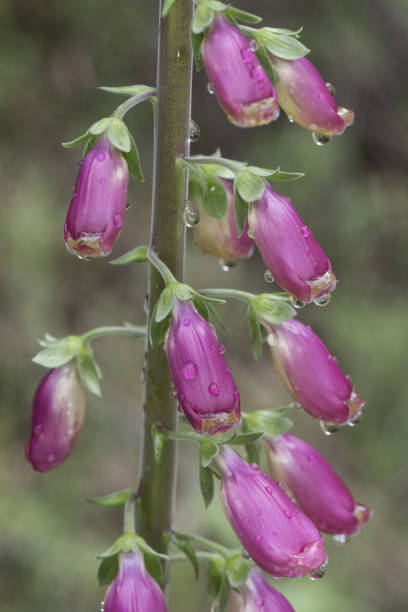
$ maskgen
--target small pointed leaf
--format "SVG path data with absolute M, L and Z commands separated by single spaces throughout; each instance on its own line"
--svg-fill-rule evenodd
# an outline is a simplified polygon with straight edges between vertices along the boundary
M 262 17 L 256 15 L 236 8 L 229 5 L 225 12 L 226 16 L 230 17 L 238 21 L 243 21 L 241 22 L 247 23 L 256 24 L 262 21 Z
M 240 586 L 247 578 L 249 573 L 250 567 L 248 563 L 243 559 L 241 554 L 238 553 L 230 555 L 227 559 L 226 564 L 226 574 L 229 583 L 231 587 L 236 588 Z
M 94 359 L 91 347 L 89 345 L 83 348 L 77 356 L 77 364 L 80 377 L 84 385 L 90 392 L 99 397 L 102 395 L 101 391 L 100 382 L 101 374 L 100 369 Z
M 195 11 L 192 23 L 192 31 L 194 34 L 198 34 L 202 32 L 210 26 L 214 18 L 214 13 L 206 4 L 202 3 L 203 4 L 199 4 Z
M 95 136 L 102 134 L 109 126 L 113 120 L 113 118 L 111 117 L 106 117 L 94 123 L 89 129 L 89 133 Z
M 85 132 L 85 133 L 73 140 L 68 142 L 63 142 L 62 145 L 66 148 L 72 148 L 81 144 L 85 142 L 89 139 L 90 136 L 89 131 Z
M 252 431 L 237 435 L 234 439 L 229 442 L 229 444 L 234 446 L 243 445 L 247 445 L 252 444 L 258 441 L 263 435 L 263 431 L 258 431 L 256 432 Z
M 136 493 L 136 489 L 127 489 L 119 491 L 103 496 L 99 497 L 95 497 L 87 499 L 88 502 L 96 505 L 108 507 L 117 507 L 124 506 L 126 502 L 130 497 Z
M 171 531 L 168 534 L 171 541 L 177 548 L 183 552 L 190 561 L 193 567 L 196 580 L 199 575 L 199 564 L 197 556 L 192 546 L 189 541 L 189 538 L 181 535 Z
M 243 200 L 248 203 L 258 200 L 262 197 L 265 188 L 265 184 L 262 178 L 251 172 L 246 169 L 246 170 L 240 172 L 235 180 L 234 184 L 240 195 Z
M 305 175 L 304 173 L 294 172 L 289 172 L 279 171 L 274 174 L 273 175 L 268 177 L 268 181 L 280 181 L 289 182 L 297 180 L 304 177 Z
M 243 233 L 245 228 L 247 217 L 247 205 L 240 195 L 238 191 L 234 181 L 234 199 L 235 215 L 237 227 L 238 236 L 240 237 Z
M 125 95 L 131 97 L 143 93 L 150 91 L 154 92 L 157 90 L 153 87 L 142 85 L 131 85 L 129 86 L 122 86 L 116 87 L 102 86 L 97 89 L 99 89 L 107 92 L 116 94 L 121 95 Z
M 170 316 L 168 316 L 163 320 L 157 323 L 156 319 L 157 301 L 152 314 L 150 325 L 149 334 L 151 344 L 154 349 L 164 342 L 167 331 L 170 324 Z
M 111 121 L 108 127 L 108 136 L 111 143 L 114 147 L 125 153 L 130 153 L 132 148 L 131 140 L 129 132 L 127 127 L 124 122 L 119 119 L 115 118 L 111 120 Z
M 199 471 L 199 476 L 200 488 L 202 495 L 205 507 L 206 509 L 210 504 L 214 495 L 214 472 L 208 467 L 204 467 L 200 462 Z
M 226 191 L 220 180 L 213 174 L 207 174 L 207 184 L 208 188 L 207 195 L 207 200 L 203 202 L 203 207 L 206 213 L 211 216 L 220 219 L 224 217 L 227 210 L 228 203 L 228 199 Z
M 258 361 L 262 354 L 263 340 L 261 330 L 261 325 L 257 314 L 253 307 L 250 307 L 248 311 L 249 327 L 252 347 L 252 351 L 255 359 Z
M 102 559 L 101 563 L 100 563 L 97 576 L 99 584 L 102 587 L 110 585 L 115 578 L 117 574 L 119 567 L 119 563 L 118 554 Z
M 155 318 L 156 322 L 160 322 L 164 320 L 168 316 L 172 309 L 175 297 L 173 287 L 167 286 L 162 292 L 158 300 L 155 314 Z
M 132 263 L 140 262 L 144 262 L 148 261 L 147 253 L 149 248 L 146 246 L 139 246 L 119 257 L 115 259 L 108 262 L 113 265 L 126 265 Z
M 128 165 L 129 172 L 134 178 L 140 182 L 144 182 L 144 176 L 141 167 L 140 159 L 137 147 L 135 142 L 133 138 L 129 132 L 128 133 L 130 140 L 131 147 L 129 153 L 123 153 Z
M 217 455 L 219 451 L 219 447 L 216 443 L 209 441 L 205 441 L 200 443 L 200 462 L 203 467 L 208 467 L 212 461 Z

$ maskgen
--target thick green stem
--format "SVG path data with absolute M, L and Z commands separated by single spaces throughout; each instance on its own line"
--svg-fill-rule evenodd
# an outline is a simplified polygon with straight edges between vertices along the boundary
M 185 231 L 183 215 L 187 194 L 187 181 L 186 170 L 175 160 L 188 155 L 191 100 L 192 56 L 190 37 L 190 27 L 193 11 L 193 0 L 178 0 L 166 18 L 160 18 L 158 72 L 157 77 L 158 105 L 155 144 L 153 202 L 150 247 L 166 265 L 179 281 L 183 281 L 184 265 Z M 138 530 L 153 548 L 162 553 L 167 551 L 165 532 L 172 527 L 176 484 L 176 443 L 171 440 L 166 440 L 160 463 L 155 462 L 151 430 L 154 423 L 161 423 L 167 430 L 175 430 L 177 421 L 177 407 L 171 396 L 171 381 L 164 347 L 151 348 L 147 341 L 144 374 L 144 428 L 139 493 L 141 502 Z M 163 288 L 163 281 L 159 272 L 151 264 L 149 276 L 149 322 L 155 304 Z M 163 5 L 160 1 L 160 14 Z

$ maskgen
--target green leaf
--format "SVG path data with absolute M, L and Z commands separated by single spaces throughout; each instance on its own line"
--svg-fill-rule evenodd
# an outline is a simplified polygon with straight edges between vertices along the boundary
M 89 133 L 95 136 L 102 134 L 109 126 L 113 120 L 113 118 L 111 117 L 106 117 L 94 123 L 89 129 Z
M 229 583 L 231 587 L 236 588 L 240 586 L 247 578 L 249 573 L 250 567 L 248 563 L 244 561 L 240 553 L 236 553 L 231 555 L 227 558 L 226 565 L 226 575 Z
M 108 127 L 108 137 L 112 145 L 119 150 L 125 153 L 130 153 L 132 148 L 131 140 L 129 132 L 127 127 L 123 121 L 117 118 L 112 118 L 110 123 Z
M 154 456 L 156 463 L 160 463 L 164 444 L 166 441 L 166 437 L 159 429 L 156 425 L 153 425 L 152 428 L 153 448 L 154 452 Z
M 209 506 L 213 498 L 214 492 L 214 472 L 208 467 L 204 467 L 200 462 L 199 469 L 199 478 L 200 488 L 204 503 L 206 509 Z
M 207 214 L 218 219 L 222 219 L 225 215 L 228 205 L 228 198 L 227 193 L 221 181 L 213 174 L 207 174 L 207 184 L 208 188 L 207 195 L 207 199 L 203 203 L 203 208 Z
M 256 312 L 252 306 L 248 310 L 248 314 L 250 334 L 252 347 L 252 351 L 255 359 L 258 361 L 262 354 L 263 341 L 260 322 Z
M 201 47 L 204 36 L 202 33 L 198 34 L 191 32 L 191 40 L 192 44 L 193 54 L 195 65 L 197 71 L 201 71 L 204 66 L 201 54 Z
M 33 362 L 47 368 L 52 368 L 61 367 L 73 359 L 81 348 L 81 343 L 79 337 L 75 336 L 69 336 L 53 343 L 37 353 L 32 359 Z
M 277 77 L 272 65 L 270 58 L 267 52 L 263 43 L 258 40 L 258 48 L 256 52 L 257 57 L 265 71 L 268 77 L 275 87 L 277 83 Z
M 168 316 L 163 320 L 159 322 L 156 321 L 156 317 L 157 301 L 152 314 L 150 325 L 149 334 L 151 346 L 155 348 L 162 344 L 164 342 L 167 331 L 170 324 L 170 316 Z
M 290 303 L 281 299 L 274 299 L 274 294 L 261 294 L 254 297 L 252 301 L 252 309 L 260 319 L 268 323 L 275 324 L 282 323 L 296 316 L 297 314 L 296 310 L 290 305 Z
M 115 578 L 117 574 L 119 567 L 119 561 L 118 554 L 102 559 L 102 560 L 99 566 L 97 576 L 99 584 L 101 587 L 110 585 Z
M 198 34 L 202 32 L 211 25 L 214 18 L 214 12 L 205 4 L 201 4 L 196 8 L 192 22 L 192 31 L 194 34 Z
M 265 186 L 264 180 L 246 169 L 240 172 L 235 180 L 234 185 L 238 191 L 239 194 L 244 201 L 248 203 L 258 200 L 261 198 L 264 192 Z
M 100 369 L 94 359 L 92 348 L 88 345 L 79 352 L 77 356 L 77 364 L 80 377 L 84 385 L 90 392 L 99 397 L 101 397 L 101 393 L 100 380 L 102 376 Z
M 148 261 L 147 253 L 148 251 L 148 246 L 139 246 L 119 257 L 109 262 L 112 265 L 125 265 L 138 262 L 144 262 Z
M 166 17 L 171 9 L 178 1 L 179 0 L 164 0 L 162 14 L 163 17 Z
M 234 181 L 234 200 L 235 214 L 238 236 L 240 237 L 244 231 L 246 223 L 247 215 L 247 205 L 244 201 L 239 194 L 238 190 L 237 190 Z
M 190 544 L 188 536 L 183 536 L 175 532 L 169 531 L 168 534 L 171 541 L 178 549 L 182 551 L 191 562 L 194 570 L 195 578 L 197 579 L 199 575 L 199 564 L 197 556 L 191 544 Z
M 89 130 L 83 134 L 75 139 L 71 141 L 67 142 L 63 142 L 62 145 L 66 148 L 72 148 L 81 144 L 84 142 L 88 141 L 90 137 Z
M 87 499 L 87 502 L 91 503 L 95 505 L 109 507 L 117 507 L 124 506 L 126 502 L 130 497 L 136 493 L 136 489 L 127 489 L 119 491 L 103 496 L 99 497 L 95 497 Z
M 175 297 L 173 287 L 167 286 L 162 292 L 158 300 L 155 314 L 155 318 L 156 322 L 160 322 L 164 320 L 168 316 L 172 309 Z
M 243 417 L 246 429 L 250 431 L 263 431 L 266 435 L 273 436 L 278 436 L 286 432 L 292 427 L 292 423 L 289 419 L 282 417 L 280 411 L 268 410 L 260 410 L 249 413 L 245 413 Z
M 216 608 L 218 612 L 223 612 L 226 608 L 228 602 L 230 589 L 228 579 L 227 579 L 226 575 L 224 575 L 221 583 L 220 590 L 219 594 L 217 599 L 218 607 Z
M 130 139 L 130 143 L 131 147 L 129 152 L 123 154 L 127 162 L 128 166 L 129 172 L 134 178 L 140 182 L 144 182 L 145 181 L 143 173 L 141 167 L 140 159 L 137 147 L 132 135 L 128 131 L 128 135 Z
M 131 97 L 143 93 L 150 91 L 154 92 L 157 90 L 153 87 L 142 85 L 131 85 L 129 86 L 122 86 L 116 87 L 102 86 L 97 88 L 110 93 L 121 95 L 125 95 Z
M 284 30 L 265 28 L 261 28 L 258 32 L 259 37 L 265 46 L 268 52 L 280 58 L 287 60 L 293 60 L 301 58 L 308 54 L 311 51 L 301 43 L 297 38 L 296 33 L 289 34 Z
M 262 21 L 262 17 L 256 15 L 236 8 L 229 5 L 225 12 L 227 16 L 242 22 L 247 23 L 256 24 Z
M 306 175 L 303 173 L 278 171 L 273 175 L 269 177 L 268 176 L 268 181 L 284 181 L 289 182 L 297 180 L 304 177 Z
M 212 461 L 217 455 L 219 451 L 219 447 L 216 443 L 209 441 L 205 441 L 200 443 L 200 464 L 205 468 L 209 466 Z
M 244 433 L 238 435 L 229 442 L 229 444 L 234 446 L 243 445 L 247 445 L 252 444 L 258 441 L 263 434 L 263 431 L 258 431 L 256 432 L 252 431 Z

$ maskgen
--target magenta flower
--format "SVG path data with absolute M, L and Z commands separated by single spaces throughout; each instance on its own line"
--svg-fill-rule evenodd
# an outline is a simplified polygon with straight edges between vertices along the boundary
M 40 472 L 47 472 L 55 468 L 67 459 L 71 453 L 75 444 L 84 420 L 85 401 L 82 386 L 78 378 L 76 366 L 72 363 L 52 370 L 42 379 L 35 394 L 32 411 L 32 428 L 31 437 L 25 446 L 26 459 L 34 469 Z
M 269 184 L 265 182 L 265 190 L 260 200 L 256 201 L 250 205 L 248 216 L 249 226 L 257 246 L 267 267 L 278 284 L 298 299 L 305 303 L 322 300 L 335 289 L 336 281 L 330 261 L 314 238 L 312 233 L 295 210 L 289 199 L 273 191 Z
M 271 55 L 270 59 L 278 77 L 276 86 L 280 105 L 290 120 L 313 132 L 328 135 L 343 133 L 346 127 L 352 124 L 354 119 L 354 112 L 342 107 L 338 107 L 331 92 L 319 73 L 310 61 L 304 57 L 296 60 L 284 60 Z
M 223 15 L 218 15 L 214 19 L 212 24 L 205 36 L 201 50 L 203 62 L 209 79 L 209 88 L 216 96 L 219 103 L 226 113 L 229 120 L 234 124 L 240 127 L 251 127 L 269 123 L 279 117 L 279 109 L 276 92 L 252 48 L 249 40 L 233 25 Z
M 230 592 L 230 608 L 231 612 L 294 612 L 294 609 L 284 596 L 268 584 L 258 569 L 252 568 L 248 578 L 239 588 L 239 592 L 232 590 Z
M 64 232 L 65 241 L 68 249 L 71 253 L 83 258 L 105 256 L 109 254 L 121 230 L 125 213 L 127 198 L 128 172 L 128 165 L 121 152 L 110 143 L 108 137 L 103 135 L 86 155 L 80 166 L 65 225 Z
M 289 434 L 285 434 L 276 438 L 266 437 L 264 439 L 269 449 L 268 458 L 272 470 L 278 479 L 285 484 L 301 509 L 316 525 L 322 531 L 340 536 L 349 536 L 355 534 L 359 529 L 371 516 L 371 511 L 368 507 L 356 503 L 347 487 L 337 475 L 326 460 L 312 447 L 304 441 Z
M 104 612 L 166 612 L 167 608 L 163 594 L 160 588 L 147 571 L 145 567 L 142 555 L 138 550 L 137 552 L 121 553 L 119 559 L 119 570 L 113 582 L 108 589 L 104 603 Z
M 195 245 L 201 249 L 203 253 L 217 257 L 228 262 L 234 262 L 241 258 L 247 258 L 251 256 L 254 248 L 254 243 L 248 235 L 248 224 L 246 224 L 244 231 L 240 237 L 238 236 L 235 217 L 234 200 L 233 190 L 230 181 L 220 179 L 227 193 L 228 201 L 228 205 L 226 213 L 222 220 L 209 216 L 203 211 L 201 212 L 200 221 L 194 228 Z
M 225 431 L 240 423 L 240 397 L 224 356 L 225 348 L 220 345 L 213 328 L 196 310 L 192 302 L 182 302 L 176 299 L 172 319 L 166 340 L 166 351 L 172 379 L 180 406 L 196 431 L 209 434 Z
M 349 424 L 360 417 L 365 401 L 354 391 L 350 378 L 342 372 L 334 358 L 323 343 L 313 332 L 310 327 L 303 324 L 297 320 L 293 319 L 285 323 L 273 326 L 271 335 L 269 339 L 276 367 L 283 383 L 294 398 L 309 414 L 327 423 L 338 424 Z
M 299 577 L 315 572 L 326 562 L 326 555 L 320 533 L 310 519 L 299 510 L 275 481 L 267 475 L 261 472 L 256 464 L 248 465 L 232 450 L 224 444 L 217 459 L 221 477 L 221 499 L 225 514 L 242 544 L 255 563 L 275 577 Z

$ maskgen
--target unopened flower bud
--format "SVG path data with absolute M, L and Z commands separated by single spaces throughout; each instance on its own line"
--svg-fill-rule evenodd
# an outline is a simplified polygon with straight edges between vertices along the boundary
M 291 121 L 295 122 L 310 131 L 325 135 L 342 134 L 346 127 L 352 124 L 354 119 L 354 112 L 338 106 L 328 86 L 311 62 L 305 57 L 294 60 L 285 60 L 271 55 L 270 57 L 273 67 L 277 74 L 277 90 L 279 103 Z
M 52 370 L 42 379 L 35 394 L 32 411 L 32 428 L 31 437 L 25 446 L 26 459 L 34 469 L 40 472 L 47 472 L 55 468 L 67 459 L 72 451 L 82 426 L 84 418 L 85 402 L 83 390 L 77 374 L 76 366 L 72 362 L 67 365 Z
M 239 587 L 239 591 L 233 590 L 230 591 L 229 607 L 230 612 L 294 612 L 293 608 L 284 596 L 276 590 L 270 586 L 258 569 L 254 568 L 250 571 L 248 579 Z
M 238 235 L 235 217 L 234 200 L 233 190 L 230 181 L 220 179 L 226 191 L 228 199 L 227 211 L 222 219 L 218 219 L 207 214 L 203 211 L 201 212 L 200 221 L 194 228 L 195 245 L 201 249 L 203 253 L 208 254 L 229 262 L 234 262 L 241 258 L 247 258 L 252 255 L 254 244 L 252 240 L 248 235 L 248 224 L 246 224 L 244 231 L 239 238 Z
M 264 437 L 268 450 L 268 459 L 272 470 L 278 479 L 284 483 L 302 510 L 315 524 L 322 531 L 332 534 L 347 536 L 355 534 L 359 529 L 371 516 L 371 510 L 367 507 L 356 503 L 347 487 L 320 453 L 304 441 L 288 434 L 277 437 Z
M 205 36 L 201 49 L 202 57 L 209 81 L 209 90 L 215 94 L 219 103 L 226 113 L 229 120 L 239 127 L 251 127 L 269 123 L 279 117 L 279 109 L 276 92 L 265 71 L 259 61 L 249 41 L 235 25 L 231 24 L 223 15 L 218 15 L 214 19 L 212 24 Z
M 365 402 L 355 391 L 349 377 L 345 375 L 339 367 L 335 358 L 331 355 L 326 347 L 310 327 L 294 319 L 272 327 L 270 343 L 275 364 L 282 381 L 295 400 L 311 415 L 329 424 L 346 424 L 351 423 L 359 417 Z
M 109 254 L 120 232 L 125 214 L 127 199 L 128 173 L 128 165 L 121 152 L 112 145 L 107 136 L 102 136 L 85 156 L 80 166 L 65 224 L 64 235 L 67 247 L 70 252 L 82 258 L 105 256 Z
M 113 582 L 108 589 L 104 603 L 104 612 L 166 612 L 167 609 L 163 593 L 158 585 L 146 570 L 142 555 L 138 550 L 134 552 L 121 553 L 119 559 L 119 570 Z
M 299 577 L 315 572 L 326 562 L 326 555 L 321 536 L 313 522 L 295 506 L 286 494 L 272 478 L 260 471 L 256 464 L 249 465 L 225 444 L 217 457 L 221 478 L 221 499 L 224 511 L 231 525 L 245 549 L 258 566 L 276 577 Z
M 277 284 L 301 301 L 307 303 L 321 299 L 335 289 L 336 281 L 330 261 L 314 238 L 312 233 L 295 210 L 289 199 L 277 193 L 265 182 L 265 189 L 261 198 L 250 205 L 248 216 L 248 223 L 256 244 L 268 269 Z
M 224 356 L 225 348 L 220 344 L 213 328 L 196 310 L 192 302 L 182 302 L 176 299 L 172 319 L 166 340 L 166 351 L 172 379 L 180 407 L 196 431 L 209 434 L 225 431 L 240 423 L 240 397 Z

